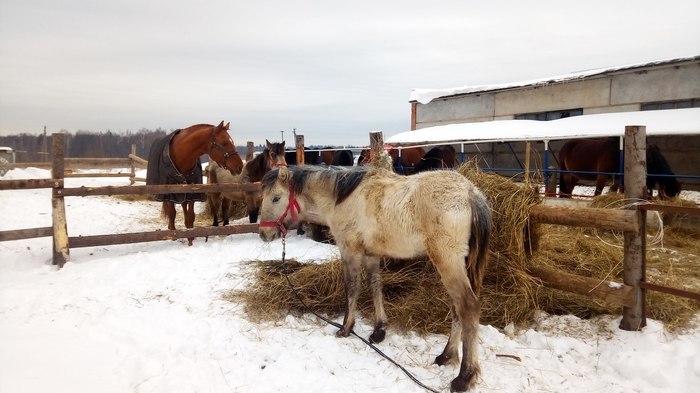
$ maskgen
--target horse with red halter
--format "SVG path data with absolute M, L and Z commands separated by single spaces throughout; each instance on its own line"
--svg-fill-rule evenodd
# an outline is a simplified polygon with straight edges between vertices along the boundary
M 285 142 L 277 143 L 271 143 L 266 139 L 266 148 L 254 158 L 245 164 L 242 171 L 239 175 L 234 176 L 217 165 L 210 165 L 207 169 L 208 184 L 238 183 L 243 184 L 261 181 L 265 173 L 277 166 L 286 166 L 285 155 Z M 228 225 L 231 202 L 236 201 L 245 202 L 250 223 L 256 223 L 260 204 L 260 193 L 256 191 L 231 191 L 229 192 L 211 192 L 207 194 L 207 199 L 213 219 L 212 226 L 218 226 L 218 212 L 221 211 L 221 217 L 224 225 Z
M 620 142 L 618 137 L 573 139 L 566 142 L 562 147 L 559 153 L 560 175 L 560 198 L 570 198 L 574 188 L 580 180 L 596 180 L 594 196 L 600 195 L 608 180 L 612 178 L 611 192 L 616 192 L 622 188 L 619 175 L 622 170 L 620 158 L 621 154 L 619 146 Z M 647 172 L 647 187 L 649 194 L 658 183 L 659 187 L 659 195 L 662 199 L 675 197 L 680 191 L 680 184 L 675 177 L 668 163 L 656 145 L 650 144 L 646 150 Z
M 238 174 L 242 171 L 243 163 L 234 143 L 228 132 L 230 123 L 223 124 L 223 120 L 219 125 L 199 124 L 175 131 L 153 143 L 150 149 L 147 170 L 146 184 L 151 185 L 176 184 L 202 184 L 203 176 L 200 157 L 205 154 L 232 174 Z M 168 218 L 168 229 L 175 230 L 176 203 L 182 206 L 186 228 L 193 228 L 195 216 L 194 207 L 194 201 L 205 201 L 204 193 L 177 194 L 161 194 L 155 195 L 155 199 L 162 202 L 162 214 Z M 188 245 L 192 245 L 193 238 L 188 238 Z
M 266 243 L 286 234 L 288 229 L 299 225 L 302 220 L 329 226 L 338 247 L 345 267 L 346 311 L 343 324 L 335 336 L 346 337 L 351 334 L 355 322 L 362 267 L 367 271 L 375 310 L 374 328 L 369 340 L 375 343 L 383 341 L 386 334 L 387 318 L 383 304 L 382 286 L 379 266 L 382 257 L 405 259 L 427 256 L 436 268 L 451 300 L 452 330 L 444 350 L 434 361 L 439 365 L 459 362 L 461 348 L 462 358 L 458 375 L 451 383 L 451 391 L 466 391 L 479 381 L 478 338 L 480 307 L 478 298 L 487 262 L 491 229 L 491 213 L 486 197 L 474 184 L 455 171 L 424 172 L 411 176 L 401 176 L 387 170 L 369 167 L 338 167 L 298 166 L 271 170 L 262 180 L 263 199 L 261 209 L 260 236 Z

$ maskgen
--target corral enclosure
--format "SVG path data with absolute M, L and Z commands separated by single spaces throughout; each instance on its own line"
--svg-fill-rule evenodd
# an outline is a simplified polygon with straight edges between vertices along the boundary
M 81 310 L 81 342 L 87 342 L 94 349 L 106 350 L 96 342 L 96 335 L 110 334 L 115 342 L 128 341 L 122 346 L 133 349 L 128 353 L 140 353 L 132 347 L 135 340 L 138 346 L 151 348 L 149 353 L 138 356 L 165 364 L 166 369 L 177 369 L 182 361 L 206 374 L 212 369 L 224 375 L 223 379 L 189 379 L 180 383 L 202 386 L 211 383 L 232 386 L 247 385 L 259 380 L 272 391 L 290 387 L 279 386 L 260 370 L 267 370 L 278 375 L 289 369 L 290 363 L 286 361 L 277 362 L 253 355 L 253 361 L 240 350 L 245 347 L 252 353 L 259 353 L 261 341 L 280 345 L 271 351 L 284 357 L 293 355 L 307 366 L 317 364 L 323 375 L 316 377 L 325 382 L 329 373 L 334 375 L 333 380 L 345 381 L 341 374 L 351 375 L 347 383 L 356 387 L 358 376 L 353 368 L 329 366 L 329 361 L 308 345 L 310 338 L 308 329 L 312 328 L 311 340 L 331 341 L 334 347 L 329 352 L 337 362 L 339 356 L 360 356 L 353 361 L 369 362 L 373 365 L 360 366 L 363 370 L 375 368 L 376 359 L 347 347 L 354 341 L 336 340 L 328 329 L 316 329 L 317 325 L 307 318 L 287 316 L 283 322 L 256 324 L 244 319 L 240 303 L 222 303 L 220 297 L 234 289 L 244 288 L 251 284 L 248 275 L 255 270 L 250 265 L 250 259 L 268 260 L 281 256 L 280 243 L 262 248 L 256 235 L 234 235 L 221 239 L 225 248 L 212 237 L 208 243 L 198 238 L 191 249 L 176 241 L 157 244 L 119 245 L 114 244 L 76 249 L 71 254 L 72 261 L 62 273 L 45 275 L 44 264 L 52 246 L 46 244 L 33 251 L 37 258 L 31 268 L 43 274 L 43 279 L 6 270 L 2 276 L 8 285 L 3 285 L 6 300 L 18 294 L 25 285 L 19 276 L 29 276 L 35 285 L 58 288 L 65 293 L 61 296 L 47 291 L 35 291 L 36 295 L 49 297 L 30 301 L 34 304 L 43 304 L 49 319 L 33 317 L 33 326 L 38 330 L 51 330 L 56 318 L 73 321 L 75 307 Z M 156 205 L 138 215 L 127 212 L 133 207 L 149 203 L 145 201 L 121 201 L 109 209 L 90 207 L 89 212 L 99 212 L 99 218 L 90 219 L 86 212 L 77 212 L 72 209 L 84 204 L 83 200 L 110 200 L 114 198 L 94 197 L 81 198 L 69 197 L 66 204 L 69 232 L 73 235 L 91 235 L 99 224 L 101 233 L 128 232 L 147 226 L 152 229 L 159 227 Z M 487 345 L 482 350 L 485 383 L 505 391 L 523 386 L 523 377 L 518 370 L 512 380 L 505 378 L 501 363 L 493 352 L 525 359 L 524 363 L 535 364 L 533 358 L 511 346 L 522 347 L 522 343 L 508 343 L 508 334 L 517 340 L 521 337 L 536 337 L 532 332 L 502 334 L 487 326 L 480 334 Z M 441 346 L 445 339 L 415 338 L 404 340 L 403 336 L 392 336 L 392 341 L 399 340 L 397 349 L 390 343 L 382 348 L 389 349 L 416 372 L 417 376 L 435 386 L 442 386 L 453 376 L 451 370 L 435 370 L 429 366 L 435 351 L 425 348 Z M 161 322 L 175 320 L 179 328 L 194 324 L 187 332 L 200 331 L 204 340 L 184 336 L 179 342 L 194 343 L 182 352 L 156 349 L 147 343 L 159 343 L 165 338 L 178 337 Z M 288 242 L 288 257 L 299 260 L 308 257 L 316 247 L 333 247 L 307 243 L 304 239 L 290 238 Z M 52 335 L 36 334 L 36 342 L 44 348 L 52 348 L 71 340 L 71 333 L 60 331 Z M 145 378 L 160 386 L 161 380 L 144 375 L 137 366 L 134 372 L 127 376 L 102 375 L 101 385 L 134 379 L 139 381 Z M 99 282 L 99 288 L 108 290 L 107 295 L 91 285 L 77 286 L 78 291 L 68 291 L 65 285 L 73 285 L 71 279 L 81 272 L 91 272 L 85 283 Z M 5 365 L 4 370 L 18 370 L 11 375 L 20 375 L 33 363 L 24 361 L 15 348 L 10 349 L 15 361 Z M 9 266 L 17 268 L 27 263 L 26 249 L 19 240 L 20 247 L 8 254 Z M 616 337 L 618 319 L 593 327 L 593 333 Z M 199 359 L 206 359 L 222 350 L 226 357 L 213 363 L 202 360 L 194 367 L 188 361 L 194 352 Z M 295 378 L 313 373 L 307 369 L 293 372 L 291 387 L 308 389 L 308 384 Z M 101 364 L 131 364 L 131 359 L 118 355 L 102 357 Z M 408 391 L 416 388 L 398 373 L 390 385 Z M 20 331 L 27 333 L 29 328 L 25 323 L 20 330 L 13 325 L 2 337 L 15 340 Z M 532 314 L 539 329 L 547 329 L 553 319 Z M 213 339 L 194 322 L 203 320 L 218 332 Z M 96 297 L 112 311 L 96 311 L 90 300 Z M 140 336 L 146 338 L 146 343 L 129 334 L 125 336 L 122 328 L 125 324 L 131 326 L 126 333 L 143 330 Z M 7 305 L 13 309 L 1 315 L 11 317 L 29 308 Z M 299 332 L 303 343 L 288 351 L 285 345 L 294 342 Z M 646 360 L 662 359 L 657 339 L 653 356 L 648 356 Z M 589 387 L 588 378 L 572 381 L 576 388 Z M 105 219 L 109 213 L 126 212 L 116 222 Z M 387 365 L 382 367 L 382 380 L 396 371 Z M 569 353 L 572 338 L 568 337 L 562 347 L 562 353 Z M 88 178 L 65 179 L 66 186 L 71 187 L 76 181 L 85 182 Z M 553 389 L 548 382 L 528 382 L 526 386 L 542 386 Z M 30 201 L 31 190 L 6 191 L 6 193 L 25 192 L 24 202 Z M 152 276 L 144 286 L 128 284 L 137 276 L 139 283 Z M 425 340 L 418 351 L 409 349 L 417 340 Z M 606 346 L 597 339 L 594 344 L 598 351 L 605 350 Z M 369 391 L 383 385 L 378 381 L 366 387 Z M 562 299 L 559 291 L 551 293 L 551 299 Z M 621 353 L 620 344 L 610 344 L 616 353 Z M 99 315 L 109 315 L 109 320 L 105 326 Z M 252 248 L 244 238 L 240 236 L 252 236 Z M 333 259 L 326 252 L 318 261 Z M 585 364 L 579 358 L 566 364 Z M 20 380 L 15 377 L 3 380 L 15 383 Z M 547 336 L 548 349 L 555 340 Z M 673 359 L 679 359 L 678 351 L 673 349 Z M 235 371 L 235 380 L 225 376 Z M 57 350 L 64 359 L 71 357 Z M 46 210 L 50 198 L 45 194 Z M 410 353 L 411 360 L 400 356 Z M 675 375 L 672 381 L 684 381 Z M 148 215 L 147 221 L 136 218 Z M 41 338 L 52 337 L 55 343 Z M 559 364 L 563 357 L 554 356 Z M 172 348 L 171 342 L 163 348 Z M 356 328 L 364 329 L 361 322 Z M 86 320 L 85 312 L 92 316 Z M 74 360 L 71 365 L 82 364 Z M 110 274 L 103 274 L 106 267 Z M 693 376 L 691 372 L 680 374 Z M 246 332 L 256 331 L 252 336 Z M 88 364 L 83 369 L 92 369 Z M 201 304 L 212 304 L 209 308 Z M 580 327 L 573 330 L 589 329 Z M 581 371 L 582 376 L 589 374 Z

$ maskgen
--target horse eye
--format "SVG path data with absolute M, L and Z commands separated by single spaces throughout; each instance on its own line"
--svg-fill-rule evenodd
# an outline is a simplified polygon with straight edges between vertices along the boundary
M 276 203 L 279 202 L 280 198 L 280 196 L 275 196 L 276 197 L 273 197 L 272 201 L 274 202 L 272 203 Z

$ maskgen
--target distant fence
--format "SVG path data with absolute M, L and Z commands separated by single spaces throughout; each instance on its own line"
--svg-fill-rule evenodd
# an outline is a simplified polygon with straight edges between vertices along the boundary
M 53 236 L 53 263 L 61 267 L 69 258 L 69 249 L 73 248 L 155 241 L 162 240 L 257 232 L 259 224 L 243 224 L 224 227 L 206 227 L 181 230 L 160 230 L 147 232 L 69 237 L 66 220 L 64 198 L 75 196 L 118 195 L 148 195 L 170 193 L 241 191 L 259 190 L 259 183 L 237 184 L 134 185 L 136 166 L 146 166 L 146 161 L 131 153 L 127 159 L 72 159 L 63 157 L 64 147 L 63 134 L 53 134 L 52 179 L 31 179 L 0 181 L 0 190 L 43 188 L 52 188 L 52 227 L 0 231 L 0 241 L 7 241 L 49 236 Z M 700 209 L 654 205 L 645 205 L 624 210 L 589 208 L 573 208 L 536 205 L 529 212 L 532 222 L 618 230 L 624 232 L 624 284 L 602 285 L 600 280 L 576 275 L 545 267 L 531 268 L 528 273 L 542 282 L 546 286 L 597 298 L 623 307 L 623 317 L 620 327 L 626 330 L 638 330 L 646 324 L 645 303 L 645 290 L 653 290 L 700 300 L 700 294 L 646 282 L 645 276 L 646 230 L 646 210 L 663 210 L 699 215 Z M 64 180 L 66 166 L 87 165 L 121 165 L 127 162 L 131 170 L 129 174 L 132 186 L 116 186 L 64 188 Z M 645 195 L 645 181 L 646 175 L 643 149 L 646 132 L 644 127 L 630 126 L 625 129 L 625 137 L 634 143 L 625 143 L 625 198 L 643 199 Z M 379 154 L 384 146 L 382 132 L 374 132 L 369 135 L 372 154 Z M 304 140 L 303 135 L 295 135 L 295 145 L 299 164 L 303 164 Z

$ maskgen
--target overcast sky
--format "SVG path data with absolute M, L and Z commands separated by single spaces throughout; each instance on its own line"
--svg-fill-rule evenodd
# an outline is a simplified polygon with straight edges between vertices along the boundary
M 306 144 L 369 144 L 368 132 L 382 130 L 386 137 L 410 129 L 410 93 L 413 88 L 440 88 L 522 81 L 596 68 L 700 55 L 700 0 L 650 1 L 463 1 L 361 1 L 276 1 L 84 0 L 0 0 L 0 134 L 52 132 L 85 130 L 118 132 L 160 128 L 170 130 L 198 123 L 229 121 L 235 143 L 280 141 L 282 129 L 287 143 L 292 143 L 291 129 L 305 135 Z

